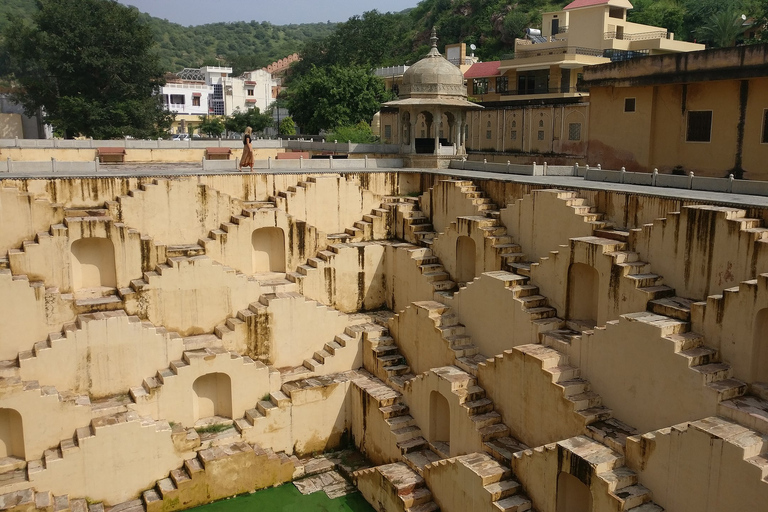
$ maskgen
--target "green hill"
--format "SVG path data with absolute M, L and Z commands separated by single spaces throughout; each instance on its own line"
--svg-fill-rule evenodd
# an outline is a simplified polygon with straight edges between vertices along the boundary
M 246 70 L 260 68 L 300 50 L 306 41 L 326 37 L 332 33 L 336 25 L 327 23 L 283 25 L 279 26 L 264 22 L 249 22 L 217 23 L 187 27 L 158 18 L 143 14 L 141 16 L 151 27 L 158 45 L 157 50 L 163 68 L 169 71 L 177 71 L 184 67 L 198 67 L 204 65 L 232 65 L 236 74 Z M 8 15 L 29 18 L 36 9 L 35 0 L 3 0 L 0 4 L 0 31 L 9 23 Z

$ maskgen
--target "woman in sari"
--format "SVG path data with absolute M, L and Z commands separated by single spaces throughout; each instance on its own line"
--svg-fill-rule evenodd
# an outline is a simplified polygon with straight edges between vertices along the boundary
M 243 145 L 244 145 L 241 159 L 239 169 L 237 170 L 241 170 L 245 167 L 250 167 L 250 171 L 253 172 L 253 168 L 254 162 L 252 144 L 251 136 L 252 132 L 252 128 L 250 126 L 246 128 L 243 138 Z

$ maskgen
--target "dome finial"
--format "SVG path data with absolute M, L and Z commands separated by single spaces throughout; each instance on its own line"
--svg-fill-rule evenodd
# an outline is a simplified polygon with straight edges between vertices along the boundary
M 437 48 L 437 43 L 438 39 L 436 31 L 436 27 L 433 26 L 430 39 L 431 43 L 431 49 L 427 56 L 430 57 L 441 56 L 441 55 Z

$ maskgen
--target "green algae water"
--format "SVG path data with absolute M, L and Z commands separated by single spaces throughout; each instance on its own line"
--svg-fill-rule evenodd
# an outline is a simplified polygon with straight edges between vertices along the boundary
M 275 512 L 375 512 L 359 492 L 333 499 L 328 498 L 325 492 L 317 492 L 307 495 L 302 495 L 294 485 L 289 483 L 284 485 L 255 492 L 255 493 L 212 503 L 192 509 L 196 512 L 238 512 L 242 511 Z

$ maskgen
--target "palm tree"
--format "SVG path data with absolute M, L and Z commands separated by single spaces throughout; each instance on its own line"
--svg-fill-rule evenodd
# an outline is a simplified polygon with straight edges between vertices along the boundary
M 727 9 L 712 14 L 707 23 L 697 29 L 695 33 L 698 38 L 708 42 L 714 47 L 730 47 L 735 46 L 738 39 L 745 31 L 747 27 L 743 25 L 744 19 L 743 15 L 738 14 L 732 9 Z

